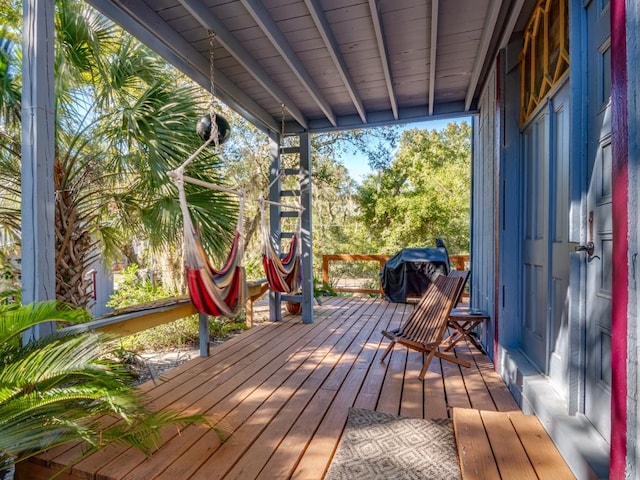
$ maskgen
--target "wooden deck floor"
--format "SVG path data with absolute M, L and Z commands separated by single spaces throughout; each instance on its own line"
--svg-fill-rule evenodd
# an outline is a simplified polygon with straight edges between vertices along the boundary
M 65 468 L 59 479 L 233 479 L 321 479 L 328 467 L 338 443 L 347 417 L 348 407 L 354 406 L 413 417 L 436 418 L 451 416 L 453 407 L 472 408 L 487 411 L 518 411 L 518 407 L 486 356 L 462 342 L 455 350 L 456 354 L 471 361 L 471 369 L 435 359 L 423 383 L 417 379 L 423 355 L 397 347 L 384 365 L 379 361 L 385 347 L 380 331 L 400 323 L 413 306 L 371 299 L 337 298 L 326 299 L 315 311 L 315 324 L 301 324 L 299 316 L 288 316 L 281 322 L 265 322 L 213 349 L 210 358 L 197 358 L 169 372 L 161 384 L 147 383 L 141 387 L 154 408 L 170 408 L 189 413 L 205 412 L 217 428 L 190 427 L 179 433 L 174 429 L 166 429 L 164 446 L 149 459 L 135 449 L 111 446 L 78 462 L 81 449 L 77 445 L 53 450 L 19 467 L 17 478 L 37 480 Z

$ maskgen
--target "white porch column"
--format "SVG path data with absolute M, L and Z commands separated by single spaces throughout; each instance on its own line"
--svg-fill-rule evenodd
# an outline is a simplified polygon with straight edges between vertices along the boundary
M 24 304 L 40 301 L 55 299 L 55 275 L 54 206 L 53 175 L 54 153 L 54 10 L 55 0 L 25 0 L 23 4 L 23 77 L 22 106 L 22 254 L 22 299 Z M 53 324 L 39 326 L 31 332 L 31 336 L 40 337 L 52 332 Z

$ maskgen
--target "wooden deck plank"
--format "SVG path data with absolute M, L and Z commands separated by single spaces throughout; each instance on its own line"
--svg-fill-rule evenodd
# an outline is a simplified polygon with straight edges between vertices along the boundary
M 288 370 L 282 367 L 286 365 L 290 368 L 296 365 L 296 359 L 304 360 L 299 350 L 306 348 L 312 349 L 321 344 L 331 333 L 332 329 L 341 322 L 340 316 L 336 313 L 335 318 L 326 317 L 321 325 L 317 324 L 312 328 L 305 328 L 310 331 L 305 336 L 310 336 L 313 331 L 321 332 L 321 335 L 315 337 L 313 343 L 300 343 L 299 348 L 292 348 L 279 354 L 279 361 L 270 361 L 260 369 L 259 374 L 253 376 L 250 380 L 242 382 L 237 391 L 231 392 L 224 392 L 224 400 L 210 410 L 216 423 L 224 431 L 226 436 L 234 431 L 235 425 L 240 423 L 251 415 L 267 397 L 269 392 L 267 381 L 281 369 L 285 374 Z M 209 448 L 207 444 L 209 440 L 215 444 L 218 440 L 208 433 L 205 439 L 199 440 L 188 450 L 188 454 L 180 455 L 167 470 L 166 475 L 171 475 L 175 478 L 186 478 L 187 473 L 199 467 L 220 445 L 216 445 L 215 448 Z M 174 445 L 167 445 L 172 448 L 179 448 L 183 442 L 177 437 Z M 197 459 L 195 463 L 188 457 L 193 457 Z M 142 475 L 137 478 L 149 478 Z M 243 371 L 236 374 L 242 376 Z
M 382 381 L 375 387 L 365 379 L 373 372 L 375 378 L 380 378 L 380 373 L 386 371 L 386 366 L 380 362 L 384 349 L 384 344 L 382 348 L 378 348 L 369 369 L 359 369 L 351 372 L 352 380 L 345 382 L 345 388 L 341 388 L 321 422 L 315 434 L 293 472 L 292 478 L 299 479 L 314 479 L 321 478 L 328 467 L 338 443 L 348 415 L 348 406 L 358 406 L 356 398 L 366 385 L 370 393 L 372 388 L 379 389 Z M 374 343 L 380 344 L 382 338 L 381 331 L 386 327 L 385 323 L 392 324 L 396 321 L 398 325 L 401 315 L 393 311 L 396 307 L 390 306 L 378 320 L 373 339 Z
M 386 360 L 388 364 L 385 377 L 376 407 L 376 411 L 397 415 L 399 414 L 406 363 L 408 352 L 406 348 L 396 347 L 391 352 Z
M 495 370 L 494 365 L 486 355 L 482 354 L 476 350 L 473 354 L 475 362 L 489 391 L 498 411 L 519 411 L 520 409 L 517 403 L 512 395 L 509 391 L 504 381 Z
M 135 449 L 113 446 L 92 455 L 61 475 L 62 480 L 98 479 L 107 480 L 187 480 L 201 478 L 251 479 L 295 478 L 316 480 L 323 477 L 337 448 L 351 405 L 414 417 L 443 418 L 452 412 L 464 478 L 530 478 L 523 471 L 541 478 L 570 478 L 559 454 L 534 418 L 509 412 L 519 411 L 506 387 L 485 355 L 463 342 L 454 349 L 455 354 L 472 362 L 469 369 L 435 358 L 423 382 L 416 379 L 424 358 L 418 353 L 397 347 L 383 364 L 380 359 L 388 343 L 380 334 L 383 329 L 395 328 L 411 311 L 411 306 L 373 299 L 334 297 L 315 308 L 315 324 L 301 324 L 299 316 L 285 316 L 281 322 L 260 324 L 212 350 L 211 357 L 194 359 L 169 372 L 161 384 L 146 383 L 141 389 L 153 408 L 169 408 L 186 413 L 201 412 L 209 416 L 216 430 L 201 425 L 189 427 L 179 433 L 171 427 L 163 431 L 164 445 L 149 460 Z M 60 466 L 78 457 L 80 445 L 72 445 L 52 451 L 18 468 L 17 480 L 47 479 Z M 521 452 L 514 455 L 513 444 L 521 445 Z
M 407 356 L 406 365 L 406 370 L 409 374 L 405 376 L 403 385 L 400 409 L 399 414 L 403 416 L 415 418 L 424 418 L 424 381 L 420 380 L 410 372 L 419 372 L 423 366 L 424 360 L 424 355 L 414 351 L 409 351 Z
M 381 338 L 378 327 L 379 323 L 371 321 L 373 327 L 368 338 L 363 339 L 360 350 L 339 390 L 329 389 L 323 386 L 289 433 L 260 474 L 260 478 L 287 478 L 281 476 L 281 471 L 285 471 L 287 476 L 291 475 L 298 461 L 312 439 L 317 440 L 318 436 L 319 424 L 324 423 L 323 428 L 327 428 L 328 411 L 337 406 L 352 406 L 358 389 L 362 387 L 363 380 L 378 350 L 377 346 Z M 307 433 L 304 444 L 299 443 L 303 432 Z M 290 447 L 295 444 L 299 442 L 294 454 Z M 307 420 L 312 422 L 313 428 L 311 432 Z M 333 440 L 337 443 L 340 434 Z M 296 460 L 285 463 L 285 459 Z M 335 445 L 328 445 L 332 450 Z
M 494 455 L 500 474 L 503 479 L 517 478 L 520 480 L 537 480 L 537 476 L 531 464 L 514 428 L 508 416 L 500 412 L 492 412 L 482 411 L 481 415 Z
M 218 433 L 200 430 L 192 435 L 186 443 L 184 437 L 187 432 L 167 443 L 166 448 L 174 453 L 178 449 L 184 449 L 176 460 L 175 455 L 162 462 L 155 462 L 157 465 L 141 465 L 124 478 L 131 479 L 150 479 L 162 469 L 167 468 L 166 475 L 176 478 L 183 478 L 200 465 L 221 446 L 219 432 L 226 439 L 233 433 L 236 425 L 240 424 L 256 410 L 269 392 L 264 384 L 281 369 L 284 374 L 306 358 L 299 352 L 305 348 L 309 349 L 308 355 L 318 346 L 322 344 L 331 333 L 333 328 L 343 322 L 339 314 L 334 311 L 334 315 L 325 317 L 322 325 L 315 324 L 313 329 L 306 328 L 303 324 L 297 324 L 308 332 L 287 349 L 271 351 L 272 357 L 259 363 L 253 361 L 252 368 L 244 368 L 240 371 L 230 372 L 231 378 L 223 386 L 208 394 L 210 408 L 206 411 L 212 416 L 212 421 L 219 429 Z M 352 310 L 357 310 L 358 305 L 354 305 Z M 195 463 L 190 457 L 197 458 Z
M 230 356 L 227 360 L 231 360 L 231 355 L 239 355 L 242 359 L 245 355 L 246 344 L 251 343 L 254 348 L 265 342 L 272 340 L 279 335 L 281 341 L 285 339 L 285 334 L 280 330 L 268 329 L 266 333 L 257 329 L 242 336 L 238 336 L 231 340 L 216 346 L 212 350 L 212 356 Z M 67 465 L 82 456 L 85 446 L 81 443 L 77 442 L 60 446 L 49 450 L 35 459 L 36 463 Z M 167 381 L 185 373 L 192 377 L 196 371 L 196 365 L 200 365 L 206 358 L 199 357 L 181 365 L 162 375 L 160 382 L 152 380 L 147 381 L 138 388 L 145 393 L 154 388 L 157 396 L 163 385 L 170 391 Z M 188 384 L 183 384 L 179 391 L 184 393 L 188 388 Z M 166 407 L 168 404 L 157 406 L 157 408 Z M 111 425 L 114 419 L 108 420 Z M 106 455 L 111 456 L 112 452 Z
M 31 461 L 47 466 L 58 464 L 59 465 L 68 465 L 82 456 L 84 450 L 86 452 L 86 445 L 81 442 L 70 442 L 48 450 L 34 458 Z M 117 420 L 111 416 L 104 416 L 97 419 L 100 422 L 106 427 L 114 424 Z
M 47 466 L 37 463 L 31 463 L 30 461 L 28 471 L 21 470 L 19 465 L 15 476 L 16 480 L 51 480 L 52 476 L 56 474 L 56 480 L 77 480 L 77 477 L 72 476 L 69 472 L 64 472 L 58 473 L 61 468 L 60 466 L 54 467 Z
M 346 335 L 329 354 L 339 358 L 334 359 L 336 363 L 324 362 L 313 371 L 310 376 L 292 397 L 246 453 L 235 465 L 225 478 L 234 479 L 255 478 L 292 427 L 296 418 L 300 416 L 321 386 L 324 391 L 332 391 L 337 393 L 356 361 L 372 331 L 375 326 L 373 322 L 368 322 L 365 317 L 361 317 L 362 323 L 359 329 L 355 328 L 357 324 L 353 324 L 349 330 L 358 332 L 352 340 Z M 348 343 L 343 350 L 340 342 Z
M 478 410 L 455 408 L 453 414 L 453 424 L 458 450 L 458 456 L 463 480 L 500 480 L 500 475 L 497 468 L 489 440 L 486 434 L 483 422 Z
M 471 362 L 470 368 L 460 368 L 467 393 L 471 403 L 471 407 L 480 410 L 498 410 L 488 387 L 485 382 L 478 366 L 475 360 L 478 356 L 482 355 L 475 347 L 465 342 L 461 342 L 456 345 L 455 349 L 456 355 L 462 353 L 463 357 Z
M 341 399 L 334 399 L 339 392 L 327 388 L 323 385 L 296 421 L 294 425 L 288 433 L 257 477 L 266 479 L 277 478 L 289 478 L 300 458 L 330 406 Z M 378 346 L 381 336 L 378 330 L 379 322 L 371 321 L 380 316 L 385 309 L 378 306 L 377 312 L 368 319 L 374 328 L 368 338 L 362 338 L 360 351 L 340 388 L 340 392 L 353 391 L 362 383 L 362 379 L 378 350 Z
M 286 379 L 282 388 L 278 388 L 268 400 L 264 402 L 256 412 L 236 430 L 230 440 L 225 443 L 190 478 L 207 480 L 223 478 L 236 463 L 251 444 L 262 434 L 273 419 L 309 378 L 313 379 L 313 383 L 308 387 L 312 389 L 318 389 L 322 382 L 341 357 L 344 350 L 351 342 L 355 336 L 359 327 L 353 328 L 348 324 L 342 324 L 347 332 L 338 332 L 333 341 L 337 341 L 333 346 L 326 345 L 324 349 L 315 350 L 314 354 L 317 358 L 310 358 Z M 317 367 L 323 372 L 312 378 L 315 372 Z M 334 357 L 327 362 L 322 365 L 322 359 L 329 357 Z M 332 351 L 336 355 L 331 355 Z
M 398 328 L 403 317 L 404 308 L 398 306 L 393 304 L 388 304 L 389 306 L 384 312 L 382 317 L 378 321 L 376 334 L 370 341 L 370 343 L 377 346 L 376 354 L 369 368 L 357 397 L 353 406 L 368 409 L 375 409 L 386 374 L 387 370 L 387 365 L 380 360 L 388 344 L 388 340 L 384 339 L 381 333 L 382 330 Z
M 441 364 L 442 372 L 447 400 L 449 407 L 470 408 L 471 404 L 465 384 L 461 372 L 461 368 L 466 368 L 442 359 Z
M 265 342 L 261 345 L 257 342 L 256 349 L 248 356 L 244 354 L 232 355 L 228 362 L 217 363 L 215 357 L 210 357 L 204 365 L 211 364 L 211 368 L 203 370 L 201 362 L 197 366 L 196 371 L 186 376 L 186 381 L 180 376 L 176 376 L 164 384 L 147 392 L 150 397 L 150 404 L 152 408 L 160 409 L 170 407 L 178 411 L 185 411 L 179 407 L 191 404 L 171 404 L 178 398 L 188 401 L 195 396 L 194 401 L 205 396 L 217 387 L 221 387 L 222 381 L 213 385 L 207 382 L 208 376 L 223 371 L 226 375 L 220 375 L 226 379 L 231 379 L 240 384 L 244 378 L 240 375 L 234 375 L 232 370 L 228 370 L 229 363 L 241 361 L 243 366 L 249 364 L 244 373 L 248 372 L 251 364 L 251 360 L 258 359 L 263 355 L 263 347 L 272 353 L 277 352 L 277 346 L 287 348 L 287 341 L 282 341 L 276 336 L 265 336 Z M 146 459 L 135 448 L 128 449 L 122 446 L 112 446 L 97 453 L 74 466 L 74 472 L 82 478 L 86 478 L 87 473 L 109 469 L 111 475 L 120 474 L 126 469 L 132 469 Z M 175 429 L 171 429 L 169 434 L 165 435 L 165 441 L 178 434 Z M 196 410 L 189 413 L 200 413 L 208 406 L 205 402 Z M 192 430 L 186 429 L 181 435 L 188 439 Z M 118 465 L 114 472 L 109 465 L 114 462 Z M 208 396 L 207 402 L 215 401 L 215 397 Z M 284 330 L 284 337 L 288 338 L 286 334 L 291 333 Z M 176 384 L 180 385 L 179 389 L 174 388 Z M 159 398 L 151 397 L 160 394 Z
M 424 418 L 432 419 L 439 418 L 447 418 L 449 415 L 445 390 L 443 381 L 441 365 L 441 360 L 436 357 L 431 363 L 427 372 L 423 383 L 424 395 Z
M 575 479 L 575 477 L 564 460 L 553 442 L 538 419 L 532 415 L 525 415 L 514 412 L 509 414 L 510 419 L 537 475 L 540 480 L 568 480 Z
M 378 402 L 375 408 L 378 411 L 395 415 L 399 414 L 408 353 L 408 349 L 397 344 L 387 357 L 387 367 L 386 372 L 382 386 L 378 396 Z M 395 311 L 394 316 L 402 316 L 400 323 L 404 322 L 412 309 L 405 309 L 403 304 Z M 382 346 L 387 347 L 387 341 L 384 341 Z M 418 372 L 414 372 L 417 378 Z
M 265 336 L 266 340 L 262 342 L 257 341 L 251 345 L 251 353 L 247 356 L 245 348 L 244 355 L 232 355 L 232 359 L 227 362 L 214 356 L 209 357 L 201 369 L 202 363 L 198 365 L 197 373 L 188 376 L 188 381 L 181 383 L 181 377 L 175 377 L 169 381 L 169 388 L 160 388 L 149 390 L 148 395 L 160 394 L 160 399 L 152 398 L 151 404 L 156 408 L 165 408 L 171 405 L 174 409 L 188 413 L 209 413 L 216 403 L 225 399 L 233 389 L 242 386 L 246 388 L 253 382 L 255 388 L 256 378 L 250 379 L 259 369 L 262 362 L 267 363 L 271 372 L 278 367 L 272 360 L 283 352 L 289 352 L 313 340 L 316 333 L 321 334 L 322 329 L 308 329 L 305 335 L 300 336 L 300 332 L 305 329 L 301 323 L 293 324 L 283 323 L 279 324 L 263 325 L 264 329 L 283 329 L 283 340 L 276 336 Z M 117 456 L 110 452 L 99 452 L 85 461 L 79 463 L 75 468 L 79 475 L 83 472 L 97 468 L 99 472 L 108 470 L 115 478 L 120 478 L 136 468 L 146 459 L 135 449 L 125 451 L 118 449 Z M 205 434 L 201 428 L 188 428 L 179 434 L 175 429 L 169 430 L 165 437 L 165 450 L 169 448 L 170 440 L 179 437 L 177 442 L 182 448 Z M 163 400 L 177 391 L 180 401 L 172 405 Z M 150 463 L 163 463 L 156 455 Z M 292 345 L 291 334 L 298 339 Z M 214 444 L 219 441 L 215 432 Z M 197 402 L 195 410 L 189 408 Z M 320 345 L 323 339 L 317 340 Z

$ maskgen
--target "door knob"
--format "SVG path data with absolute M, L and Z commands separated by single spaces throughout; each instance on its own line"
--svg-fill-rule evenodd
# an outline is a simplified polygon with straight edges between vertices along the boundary
M 590 257 L 594 255 L 595 246 L 593 242 L 590 241 L 585 244 L 582 244 L 575 247 L 575 251 L 579 252 L 581 251 L 585 251 Z

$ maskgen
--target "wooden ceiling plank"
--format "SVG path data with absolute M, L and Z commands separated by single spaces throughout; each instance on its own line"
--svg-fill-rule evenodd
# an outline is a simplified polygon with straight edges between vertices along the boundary
M 331 30 L 331 28 L 317 0 L 304 0 L 311 16 L 324 42 L 328 52 L 353 103 L 363 123 L 367 123 L 365 110 L 361 100 L 356 91 L 355 85 L 344 60 L 341 54 L 336 40 Z
M 187 42 L 160 17 L 143 2 L 128 2 L 124 5 L 115 5 L 111 0 L 87 0 L 89 4 L 120 25 L 137 38 L 203 87 L 209 89 L 209 64 L 192 45 Z M 237 87 L 222 73 L 216 70 L 216 89 L 215 94 L 228 105 L 257 126 L 261 126 L 266 130 L 278 129 L 277 123 L 269 113 L 261 107 L 250 97 Z
M 279 29 L 264 6 L 259 2 L 255 0 L 241 0 L 242 4 L 247 10 L 285 62 L 304 87 L 333 126 L 337 126 L 337 121 L 334 113 L 329 103 L 322 93 L 317 85 L 295 53 L 284 35 Z
M 249 71 L 256 81 L 262 85 L 279 103 L 284 103 L 286 108 L 295 120 L 306 129 L 308 125 L 307 119 L 292 100 L 278 85 L 273 82 L 262 68 L 239 41 L 235 38 L 222 22 L 199 0 L 180 0 L 180 3 L 207 29 L 215 33 L 217 40 Z
M 398 120 L 398 106 L 393 87 L 389 65 L 388 58 L 387 48 L 385 44 L 381 18 L 378 9 L 376 0 L 369 0 L 370 11 L 380 57 L 380 61 L 384 74 L 390 104 L 394 119 Z

